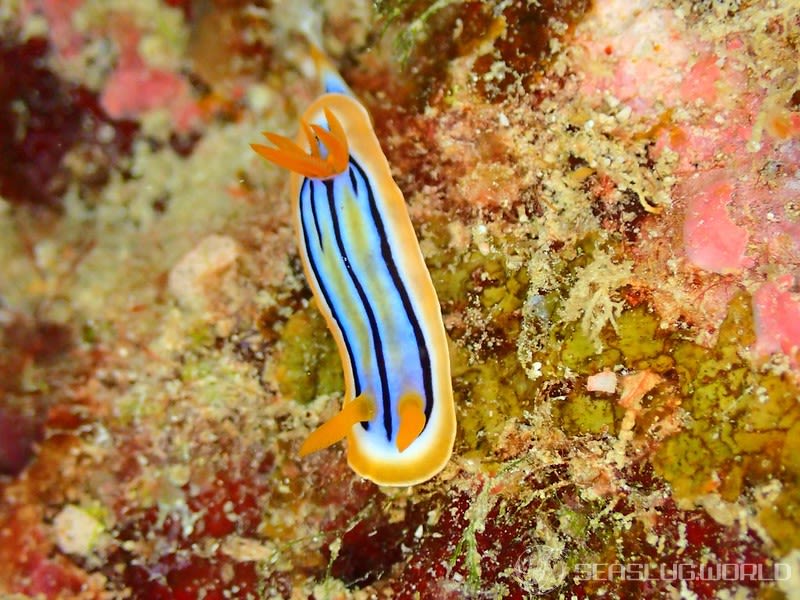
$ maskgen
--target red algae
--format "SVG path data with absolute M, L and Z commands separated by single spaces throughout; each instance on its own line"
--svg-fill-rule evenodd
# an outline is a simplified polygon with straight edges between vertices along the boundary
M 40 428 L 36 421 L 25 415 L 18 412 L 14 412 L 0 408 L 0 475 L 17 475 L 21 472 L 33 455 L 34 451 L 34 445 L 41 436 Z
M 106 81 L 100 100 L 101 106 L 112 119 L 129 119 L 136 118 L 155 108 L 166 108 L 170 113 L 175 131 L 182 132 L 189 130 L 199 118 L 199 112 L 192 99 L 190 85 L 183 76 L 170 70 L 148 66 L 139 53 L 141 33 L 136 25 L 123 17 L 118 19 L 113 27 L 113 37 L 118 45 L 119 57 L 116 66 Z
M 11 201 L 52 206 L 56 204 L 59 190 L 52 187 L 63 156 L 79 135 L 81 111 L 71 100 L 55 75 L 40 65 L 48 49 L 47 40 L 35 39 L 17 47 L 3 43 L 1 55 L 3 79 L 0 83 L 0 139 L 3 146 L 0 150 L 0 192 Z M 14 111 L 14 102 L 23 102 L 30 115 L 23 137 L 16 134 L 18 118 Z M 21 73 L 21 79 L 11 80 L 11 73 Z
M 129 597 L 139 600 L 188 600 L 199 598 L 218 600 L 231 597 L 257 599 L 260 585 L 256 564 L 252 562 L 244 563 L 237 562 L 220 553 L 205 557 L 194 557 L 189 560 L 183 555 L 175 555 L 162 557 L 159 568 L 152 570 L 136 565 L 126 566 L 124 583 L 133 594 Z
M 70 173 L 63 163 L 63 158 L 69 150 L 79 143 L 97 147 L 102 155 L 108 157 L 97 162 L 116 161 L 129 152 L 136 125 L 125 121 L 114 121 L 104 114 L 95 96 L 85 88 L 64 82 L 44 64 L 50 48 L 48 42 L 40 38 L 33 38 L 17 46 L 5 41 L 0 44 L 0 117 L 0 193 L 11 202 L 51 208 L 58 207 Z M 111 142 L 97 142 L 97 136 L 102 127 L 111 127 Z M 11 73 L 18 74 L 11 80 Z
M 84 585 L 86 575 L 63 556 L 50 557 L 53 553 L 53 544 L 42 524 L 42 514 L 34 507 L 17 507 L 0 509 L 0 579 L 2 583 L 0 589 L 13 589 L 19 593 L 33 596 L 40 594 L 47 598 L 58 598 L 77 594 Z
M 718 65 L 719 58 L 716 55 L 710 54 L 698 59 L 691 68 L 686 78 L 681 84 L 681 97 L 684 102 L 693 102 L 699 100 L 710 105 L 717 101 L 718 89 L 717 85 L 721 77 L 721 71 Z
M 475 62 L 474 71 L 477 76 L 477 88 L 488 100 L 501 101 L 514 93 L 529 93 L 537 80 L 546 71 L 546 64 L 554 48 L 563 43 L 569 43 L 569 32 L 592 7 L 591 0 L 547 0 L 536 4 L 510 3 L 495 18 L 501 20 L 502 28 L 497 33 L 490 50 L 478 56 Z
M 25 373 L 37 368 L 54 370 L 51 376 L 56 375 L 63 361 L 73 347 L 73 335 L 69 327 L 49 322 L 36 322 L 17 314 L 6 314 L 6 321 L 0 328 L 0 409 L 0 474 L 17 476 L 34 456 L 34 445 L 42 439 L 45 425 L 51 420 L 49 414 L 53 408 L 48 400 L 38 398 L 27 387 Z
M 747 230 L 735 224 L 730 218 L 726 210 L 727 205 L 732 201 L 733 188 L 730 182 L 723 179 L 715 181 L 711 181 L 706 184 L 691 183 L 692 189 L 688 198 L 683 230 L 684 247 L 687 256 L 694 265 L 708 271 L 719 273 L 736 272 L 746 265 L 745 254 L 748 241 L 748 234 Z
M 112 584 L 132 589 L 135 598 L 193 598 L 199 595 L 207 598 L 240 597 L 257 597 L 259 582 L 255 559 L 240 559 L 231 545 L 220 546 L 219 541 L 230 539 L 233 534 L 243 540 L 257 536 L 262 516 L 261 505 L 269 490 L 266 484 L 272 469 L 273 459 L 268 455 L 251 455 L 246 463 L 238 468 L 230 468 L 218 473 L 200 490 L 192 490 L 187 484 L 178 492 L 178 497 L 185 497 L 186 512 L 165 513 L 156 506 L 133 514 L 122 508 L 117 515 L 116 538 L 120 544 L 107 557 L 107 577 Z M 153 547 L 153 554 L 146 560 L 134 557 L 127 548 L 159 539 L 164 542 Z M 201 547 L 208 547 L 212 540 L 218 540 L 214 552 L 199 551 Z
M 795 285 L 794 277 L 784 276 L 778 281 L 765 283 L 756 292 L 753 298 L 755 323 L 757 339 L 755 350 L 759 355 L 767 355 L 778 352 L 782 352 L 791 358 L 793 364 L 798 365 L 798 352 L 800 352 L 800 302 L 793 292 Z

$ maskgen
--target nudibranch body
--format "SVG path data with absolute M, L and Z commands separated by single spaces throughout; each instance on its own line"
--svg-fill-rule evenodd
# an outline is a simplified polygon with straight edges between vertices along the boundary
M 455 435 L 455 418 L 447 343 L 438 300 L 400 190 L 393 179 L 365 108 L 352 95 L 344 80 L 317 54 L 317 60 L 325 92 L 304 113 L 296 142 L 274 134 L 264 134 L 276 147 L 252 145 L 261 156 L 291 171 L 291 192 L 298 243 L 305 273 L 319 308 L 337 344 L 344 371 L 345 393 L 342 411 L 311 434 L 301 449 L 301 456 L 326 447 L 346 437 L 348 462 L 355 472 L 381 485 L 411 485 L 430 479 L 443 468 L 451 456 Z

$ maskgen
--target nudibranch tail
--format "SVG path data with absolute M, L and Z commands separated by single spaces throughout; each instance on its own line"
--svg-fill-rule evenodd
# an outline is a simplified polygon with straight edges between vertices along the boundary
M 342 125 L 332 112 L 326 109 L 324 111 L 330 131 L 317 124 L 309 124 L 301 120 L 301 125 L 311 147 L 308 153 L 293 141 L 286 137 L 269 132 L 262 133 L 275 147 L 270 147 L 259 144 L 251 144 L 252 148 L 261 156 L 277 165 L 304 176 L 317 179 L 324 179 L 336 176 L 346 170 L 349 160 L 349 149 L 347 139 Z M 327 154 L 323 157 L 319 148 L 320 143 L 326 148 Z
M 361 395 L 349 402 L 345 402 L 341 411 L 329 420 L 312 432 L 302 445 L 299 452 L 300 458 L 330 446 L 344 439 L 354 425 L 360 422 L 365 422 L 374 418 L 375 410 L 374 402 L 364 395 Z

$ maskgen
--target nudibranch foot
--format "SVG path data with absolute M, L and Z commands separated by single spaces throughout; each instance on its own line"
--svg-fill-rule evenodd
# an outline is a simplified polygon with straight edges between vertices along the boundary
M 316 124 L 309 124 L 301 119 L 301 124 L 311 149 L 306 153 L 298 144 L 286 137 L 269 132 L 262 133 L 275 147 L 274 148 L 258 144 L 251 144 L 252 148 L 261 156 L 277 165 L 304 176 L 316 179 L 325 179 L 333 177 L 345 171 L 349 161 L 349 150 L 347 138 L 340 122 L 330 110 L 324 110 L 330 131 Z M 319 148 L 320 143 L 327 149 L 327 154 L 323 157 Z
M 345 402 L 341 411 L 325 423 L 312 432 L 302 445 L 299 452 L 300 458 L 328 447 L 344 439 L 355 424 L 369 421 L 374 418 L 375 412 L 374 402 L 363 394 L 349 402 Z

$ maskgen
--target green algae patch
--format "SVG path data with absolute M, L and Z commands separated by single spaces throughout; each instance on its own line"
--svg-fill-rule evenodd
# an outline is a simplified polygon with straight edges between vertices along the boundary
M 787 433 L 800 418 L 797 386 L 784 374 L 756 371 L 742 355 L 742 350 L 755 341 L 749 295 L 740 294 L 731 301 L 715 347 L 708 349 L 691 342 L 678 340 L 671 344 L 681 399 L 681 407 L 688 413 L 683 430 L 665 441 L 652 460 L 656 471 L 670 483 L 677 498 L 690 499 L 709 492 L 718 492 L 726 500 L 735 502 L 746 486 L 762 485 L 782 476 L 791 462 L 786 462 L 787 453 L 780 453 L 787 442 Z M 789 521 L 783 525 L 798 534 L 793 514 L 772 511 L 764 523 L 768 530 L 784 514 Z M 797 480 L 795 476 L 785 482 L 789 496 L 796 492 Z
M 666 334 L 659 331 L 659 318 L 644 307 L 624 310 L 616 320 L 616 328 L 606 324 L 601 336 L 602 348 L 598 350 L 596 341 L 585 328 L 576 323 L 569 323 L 553 329 L 551 336 L 551 346 L 556 348 L 561 340 L 561 349 L 557 358 L 560 364 L 579 374 L 588 375 L 596 373 L 604 369 L 612 369 L 616 366 L 623 365 L 627 368 L 639 370 L 650 369 L 660 373 L 668 370 L 673 367 L 674 361 L 666 351 Z
M 568 368 L 578 373 L 591 372 L 590 362 L 594 361 L 596 354 L 595 345 L 587 333 L 577 326 L 571 326 L 571 332 L 567 329 L 560 355 L 561 363 Z
M 515 354 L 507 354 L 496 360 L 489 360 L 466 368 L 454 385 L 460 442 L 465 446 L 464 450 L 479 450 L 482 455 L 491 454 L 495 441 L 510 419 L 521 416 L 532 399 L 532 385 L 527 383 Z M 453 358 L 463 360 L 464 350 L 459 350 Z
M 664 356 L 665 342 L 665 336 L 659 333 L 659 319 L 643 306 L 622 312 L 616 320 L 616 341 L 610 344 L 619 350 L 625 363 L 629 368 L 642 369 L 651 368 L 656 358 Z
M 481 456 L 491 455 L 497 438 L 510 420 L 521 416 L 525 410 L 532 408 L 538 384 L 527 377 L 517 356 L 517 342 L 522 324 L 522 308 L 528 288 L 528 276 L 526 270 L 508 268 L 504 255 L 492 252 L 484 254 L 474 249 L 458 256 L 446 246 L 446 223 L 431 223 L 425 234 L 438 248 L 426 258 L 437 293 L 445 314 L 450 316 L 448 335 L 452 341 L 450 348 L 451 370 L 458 423 L 458 442 L 461 453 L 475 453 Z
M 774 501 L 760 511 L 758 516 L 762 525 L 767 531 L 775 544 L 780 554 L 786 554 L 800 547 L 800 487 L 795 479 L 793 483 L 787 486 L 777 497 Z
M 343 391 L 344 387 L 341 364 L 333 338 L 327 330 L 323 317 L 315 307 L 309 306 L 294 313 L 287 321 L 281 333 L 274 374 L 282 396 L 293 399 L 302 404 L 307 404 L 320 395 Z
M 745 490 L 779 480 L 783 487 L 775 502 L 761 513 L 762 522 L 784 552 L 800 544 L 800 515 L 796 506 L 800 473 L 800 442 L 789 442 L 793 437 L 800 440 L 800 409 L 797 386 L 786 373 L 756 369 L 745 352 L 755 341 L 750 297 L 742 292 L 731 301 L 715 347 L 707 348 L 686 339 L 680 331 L 662 330 L 657 317 L 644 305 L 622 311 L 613 327 L 609 324 L 602 330 L 602 350 L 598 352 L 593 337 L 578 323 L 555 323 L 537 360 L 564 367 L 581 377 L 609 369 L 650 370 L 663 376 L 668 386 L 650 396 L 638 427 L 655 428 L 662 415 L 671 413 L 670 405 L 680 401 L 682 429 L 662 442 L 650 459 L 657 474 L 669 483 L 676 499 L 692 499 L 715 491 L 725 501 L 736 502 Z M 555 387 L 560 396 L 550 395 L 555 421 L 568 435 L 597 435 L 616 434 L 623 413 L 614 400 L 583 391 L 580 378 Z
M 503 255 L 472 250 L 457 258 L 450 250 L 441 250 L 427 258 L 433 280 L 444 312 L 454 317 L 447 333 L 453 342 L 450 346 L 451 369 L 458 423 L 458 442 L 462 453 L 475 453 L 481 456 L 491 455 L 497 438 L 511 419 L 517 418 L 533 406 L 538 384 L 527 377 L 517 356 L 517 342 L 522 324 L 522 308 L 528 288 L 528 276 L 526 270 L 509 268 Z M 442 227 L 431 227 L 430 235 L 435 235 Z
M 800 479 L 800 420 L 795 422 L 793 426 L 787 431 L 786 440 L 782 449 L 781 460 L 784 467 L 787 471 L 787 474 L 797 479 Z
M 582 375 L 590 375 L 605 369 L 613 369 L 622 364 L 626 356 L 649 356 L 656 352 L 661 342 L 646 338 L 647 333 L 657 329 L 659 319 L 641 309 L 623 310 L 625 305 L 618 292 L 629 278 L 630 263 L 618 259 L 619 250 L 611 239 L 595 234 L 587 234 L 576 242 L 574 247 L 548 256 L 550 273 L 546 281 L 539 281 L 539 289 L 531 289 L 522 310 L 525 317 L 519 345 L 519 354 L 525 365 L 528 375 L 535 378 L 537 373 L 530 367 L 537 363 L 550 375 L 561 377 L 563 369 Z M 618 327 L 621 319 L 623 328 Z
M 662 328 L 659 318 L 646 303 L 622 309 L 595 334 L 580 321 L 559 318 L 567 289 L 540 290 L 536 306 L 524 293 L 526 286 L 498 255 L 470 252 L 457 259 L 442 251 L 431 270 L 446 313 L 464 316 L 450 329 L 455 343 L 451 353 L 459 426 L 459 453 L 490 458 L 494 442 L 508 422 L 542 401 L 551 404 L 554 421 L 567 435 L 599 437 L 618 434 L 625 412 L 614 397 L 586 392 L 583 378 L 606 369 L 627 372 L 650 371 L 663 377 L 664 385 L 644 398 L 636 432 L 657 431 L 662 419 L 674 419 L 680 430 L 655 446 L 649 460 L 657 474 L 670 484 L 676 499 L 691 499 L 714 492 L 727 502 L 737 502 L 745 490 L 770 483 L 790 470 L 777 504 L 763 514 L 763 524 L 787 550 L 797 537 L 796 512 L 792 507 L 800 465 L 795 452 L 785 451 L 788 430 L 800 421 L 797 389 L 786 374 L 758 370 L 752 365 L 746 351 L 755 340 L 750 297 L 742 292 L 731 301 L 715 347 L 708 348 L 688 339 L 683 331 Z M 560 281 L 572 281 L 572 275 L 593 261 L 597 240 L 587 240 L 581 252 L 558 267 Z M 526 363 L 537 368 L 523 368 L 517 355 L 506 349 L 519 341 L 525 310 L 530 313 L 523 326 L 538 330 Z M 490 337 L 501 322 L 503 334 Z
M 570 508 L 566 506 L 561 506 L 556 512 L 559 525 L 559 531 L 573 539 L 579 540 L 585 538 L 590 524 L 589 518 L 582 512 Z
M 620 364 L 622 356 L 619 350 L 610 345 L 606 344 L 603 350 L 599 352 L 593 339 L 583 328 L 576 324 L 569 324 L 564 327 L 554 329 L 551 339 L 552 347 L 557 347 L 559 340 L 563 339 L 561 350 L 557 357 L 558 363 L 579 374 L 589 375 Z
M 615 408 L 612 400 L 601 398 L 596 398 L 586 393 L 577 393 L 571 395 L 555 410 L 555 414 L 560 420 L 561 425 L 567 433 L 575 435 L 588 433 L 595 434 L 615 433 Z
M 187 332 L 187 338 L 190 343 L 190 350 L 199 351 L 209 348 L 215 343 L 215 332 L 213 326 L 206 323 L 198 323 Z

